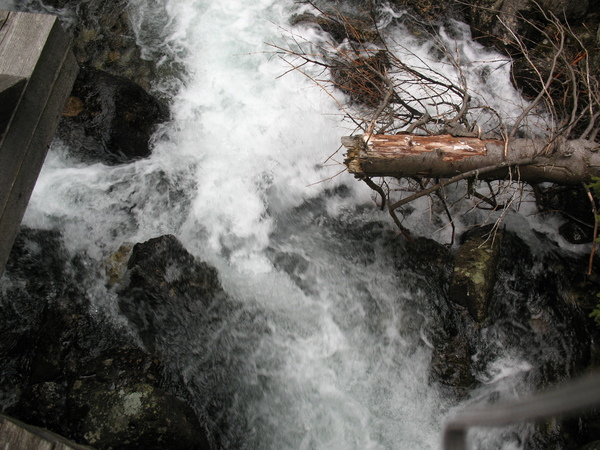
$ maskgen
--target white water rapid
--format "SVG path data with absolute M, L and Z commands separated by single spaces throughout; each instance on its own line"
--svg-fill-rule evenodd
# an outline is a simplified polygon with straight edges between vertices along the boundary
M 430 306 L 442 295 L 417 273 L 402 270 L 402 257 L 377 236 L 394 232 L 393 222 L 374 205 L 372 191 L 341 171 L 341 152 L 325 162 L 339 146 L 340 138 L 354 129 L 342 121 L 337 103 L 310 80 L 295 71 L 279 77 L 290 68 L 267 43 L 280 43 L 291 28 L 288 19 L 302 7 L 286 0 L 132 0 L 132 17 L 148 57 L 166 53 L 156 90 L 171 96 L 172 120 L 156 132 L 152 157 L 122 166 L 85 165 L 71 158 L 60 140 L 53 143 L 23 221 L 28 227 L 60 229 L 70 251 L 83 253 L 98 263 L 105 260 L 125 242 L 136 243 L 164 234 L 174 234 L 193 255 L 217 267 L 224 289 L 241 308 L 214 337 L 201 335 L 199 324 L 190 323 L 165 351 L 187 383 L 199 414 L 217 426 L 213 413 L 220 414 L 229 425 L 219 443 L 224 448 L 273 449 L 438 449 L 444 420 L 457 405 L 429 381 L 431 349 L 426 333 L 433 314 Z M 464 27 L 443 38 L 454 43 L 465 65 L 490 61 L 473 73 L 471 85 L 507 116 L 518 115 L 519 98 L 509 85 L 507 62 L 470 41 Z M 480 381 L 496 390 L 509 393 L 521 390 L 521 375 L 532 367 L 506 348 L 482 373 Z M 416 233 L 447 242 L 450 231 L 431 216 L 426 199 L 405 222 Z M 100 279 L 90 291 L 96 314 L 108 314 L 122 322 L 115 297 Z M 425 59 L 430 47 L 398 26 L 396 39 Z M 292 30 L 313 43 L 328 38 L 307 26 Z M 473 437 L 485 447 L 497 435 L 484 433 Z M 520 431 L 506 439 L 506 449 L 516 445 Z M 216 376 L 204 380 L 202 370 L 210 366 Z M 465 225 L 482 220 L 476 217 L 457 220 Z M 212 349 L 206 341 L 221 342 Z M 483 388 L 474 398 L 489 394 Z M 169 72 L 183 66 L 182 74 Z

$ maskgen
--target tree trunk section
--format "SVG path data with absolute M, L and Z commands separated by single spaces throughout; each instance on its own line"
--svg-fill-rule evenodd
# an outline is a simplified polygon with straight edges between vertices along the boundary
M 593 176 L 600 176 L 600 147 L 597 143 L 586 140 L 557 140 L 550 142 L 540 139 L 511 139 L 507 146 L 505 141 L 472 137 L 455 137 L 450 135 L 424 136 L 410 134 L 390 135 L 366 135 L 342 137 L 342 144 L 348 148 L 345 164 L 349 170 L 359 178 L 382 177 L 416 177 L 451 178 L 467 172 L 483 170 L 481 174 L 475 174 L 476 178 L 488 180 L 500 180 L 510 176 L 514 179 L 531 183 L 550 182 L 561 184 L 575 184 L 591 181 Z M 490 171 L 495 165 L 499 168 Z

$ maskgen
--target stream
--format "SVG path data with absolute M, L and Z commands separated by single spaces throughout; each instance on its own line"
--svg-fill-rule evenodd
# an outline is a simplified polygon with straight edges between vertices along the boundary
M 438 273 L 410 255 L 411 249 L 396 230 L 389 216 L 377 208 L 375 193 L 343 171 L 340 137 L 354 133 L 353 124 L 344 120 L 336 101 L 306 76 L 291 69 L 270 44 L 285 45 L 293 35 L 299 42 L 326 44 L 329 36 L 311 26 L 290 27 L 289 18 L 310 8 L 287 0 L 131 0 L 131 17 L 146 58 L 161 57 L 154 93 L 169 99 L 173 118 L 155 132 L 151 157 L 124 165 L 85 164 L 72 157 L 66 145 L 57 138 L 52 144 L 22 224 L 30 228 L 59 230 L 70 253 L 83 255 L 99 268 L 123 243 L 138 243 L 167 233 L 176 236 L 191 254 L 217 268 L 224 289 L 236 306 L 211 336 L 202 331 L 202 319 L 187 311 L 170 311 L 180 319 L 181 329 L 160 343 L 168 367 L 184 381 L 189 399 L 220 448 L 275 449 L 438 449 L 445 420 L 464 406 L 522 396 L 534 390 L 543 364 L 563 365 L 572 342 L 557 329 L 543 335 L 532 332 L 528 324 L 546 294 L 532 292 L 547 268 L 538 262 L 556 223 L 538 220 L 530 192 L 519 193 L 521 202 L 503 217 L 505 227 L 531 246 L 531 259 L 504 269 L 495 296 L 504 304 L 492 312 L 503 318 L 482 330 L 474 361 L 478 387 L 460 400 L 430 378 L 433 341 L 444 320 L 447 267 Z M 438 34 L 459 53 L 468 73 L 470 86 L 509 121 L 518 115 L 524 102 L 510 84 L 510 66 L 504 58 L 471 41 L 467 26 L 454 21 Z M 443 210 L 424 197 L 403 216 L 404 224 L 416 234 L 449 245 L 452 231 Z M 385 5 L 381 7 L 381 27 L 412 54 L 445 71 L 448 64 L 434 56 L 431 44 L 412 36 L 401 20 L 402 14 Z M 499 430 L 477 430 L 469 435 L 474 448 L 534 448 L 536 429 L 526 424 Z M 118 327 L 130 327 L 120 311 L 116 294 L 107 287 L 101 270 L 85 278 L 93 315 L 108 317 Z M 493 223 L 497 218 L 466 203 L 455 212 L 457 234 L 478 223 Z M 511 280 L 524 270 L 531 270 L 531 285 L 511 288 Z M 561 242 L 566 253 L 579 251 Z M 546 343 L 542 351 L 531 342 Z

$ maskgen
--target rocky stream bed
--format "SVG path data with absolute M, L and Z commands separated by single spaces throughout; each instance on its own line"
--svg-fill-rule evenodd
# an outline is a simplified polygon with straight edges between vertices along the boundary
M 268 320 L 245 310 L 222 288 L 218 270 L 190 254 L 177 238 L 166 233 L 144 242 L 121 242 L 119 250 L 106 261 L 67 251 L 60 231 L 22 227 L 0 284 L 0 356 L 0 401 L 3 411 L 25 422 L 45 427 L 80 443 L 101 449 L 160 448 L 245 448 L 231 438 L 228 408 L 235 409 L 238 386 L 234 379 L 219 379 L 211 371 L 211 365 L 231 365 L 230 373 L 246 371 L 244 355 L 252 351 L 224 338 L 214 338 L 227 323 L 223 317 L 235 317 L 239 330 L 251 341 L 259 333 L 269 333 Z M 599 329 L 589 316 L 600 293 L 599 262 L 593 275 L 587 276 L 588 253 L 568 251 L 546 236 L 538 235 L 538 248 L 532 249 L 513 231 L 498 231 L 491 240 L 488 227 L 476 228 L 460 237 L 461 244 L 450 247 L 424 237 L 409 242 L 377 220 L 366 226 L 323 217 L 334 232 L 348 238 L 347 258 L 352 258 L 352 249 L 377 256 L 382 251 L 391 258 L 401 282 L 402 272 L 425 281 L 433 301 L 424 307 L 434 319 L 427 325 L 425 340 L 432 346 L 429 382 L 455 401 L 466 398 L 485 382 L 475 374 L 499 351 L 491 333 L 501 334 L 517 348 L 529 346 L 530 382 L 538 390 L 594 369 L 600 362 Z M 81 71 L 56 134 L 72 151 L 71 157 L 83 164 L 125 165 L 150 155 L 154 131 L 170 119 L 168 99 L 153 95 L 152 84 L 163 77 L 152 60 L 142 58 L 128 15 L 129 4 L 121 0 L 49 1 L 42 4 L 32 0 L 23 5 L 29 9 L 60 13 L 70 34 Z M 199 405 L 186 388 L 187 376 L 174 370 L 169 349 L 191 331 L 205 339 L 207 347 L 198 349 L 205 386 L 223 385 L 218 398 Z M 541 423 L 533 441 L 524 443 L 525 448 L 578 448 L 600 439 L 600 421 L 596 413 L 575 420 Z M 409 7 L 418 20 L 441 20 L 448 12 L 471 23 L 471 28 L 504 38 L 485 10 L 485 0 L 467 7 L 459 2 L 422 2 L 397 5 Z M 563 238 L 589 248 L 590 235 L 580 223 L 591 218 L 585 203 L 570 200 L 576 189 L 549 195 L 540 214 L 561 215 L 554 210 L 564 211 Z M 307 293 L 312 285 L 305 281 L 308 263 L 302 255 L 273 247 L 269 253 L 270 262 Z M 119 321 L 95 312 L 89 290 L 91 278 L 104 280 L 105 292 L 117 300 Z M 565 9 L 567 19 L 597 24 L 597 2 L 549 2 L 545 8 Z M 209 344 L 223 349 L 218 354 L 236 353 L 235 362 L 224 356 L 203 359 L 202 352 L 210 353 Z M 498 9 L 531 10 L 529 2 L 504 2 Z M 385 313 L 375 311 L 369 315 L 367 326 L 377 328 Z M 315 19 L 314 23 L 334 35 L 344 32 Z M 325 195 L 343 197 L 345 192 L 332 190 Z M 312 211 L 326 209 L 315 199 Z M 301 217 L 303 205 L 295 209 L 294 217 Z M 421 324 L 403 323 L 404 331 Z M 179 76 L 175 69 L 166 76 Z

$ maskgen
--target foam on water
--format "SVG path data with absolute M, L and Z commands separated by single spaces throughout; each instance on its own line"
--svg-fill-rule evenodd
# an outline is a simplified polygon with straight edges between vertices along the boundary
M 184 67 L 180 73 L 172 73 L 155 88 L 172 95 L 173 120 L 157 133 L 151 158 L 122 166 L 84 165 L 72 160 L 61 142 L 54 141 L 23 222 L 31 227 L 60 228 L 70 249 L 102 262 L 124 242 L 140 242 L 168 232 L 177 236 L 192 254 L 217 266 L 225 289 L 242 309 L 207 339 L 191 319 L 163 351 L 173 359 L 172 365 L 183 374 L 200 415 L 216 403 L 231 424 L 222 446 L 257 448 L 334 449 L 437 448 L 444 418 L 453 404 L 428 383 L 431 350 L 424 331 L 430 318 L 426 306 L 436 294 L 407 275 L 398 275 L 390 249 L 364 238 L 348 240 L 347 232 L 383 217 L 371 203 L 371 191 L 346 174 L 333 177 L 342 166 L 323 164 L 351 127 L 341 122 L 337 104 L 303 75 L 293 72 L 279 78 L 289 68 L 265 42 L 282 42 L 281 36 L 296 5 L 284 0 L 168 1 L 132 2 L 134 22 L 147 56 L 166 54 L 161 64 Z M 495 61 L 499 57 L 471 44 L 464 30 L 452 39 L 442 30 L 440 35 L 471 64 L 484 57 Z M 406 221 L 420 234 L 430 234 L 439 226 L 431 217 L 426 199 Z M 504 77 L 502 88 L 486 99 L 498 108 L 519 103 Z M 210 366 L 210 349 L 205 342 L 222 342 L 224 366 Z M 510 379 L 509 369 L 522 370 L 527 364 L 511 359 L 489 380 Z M 235 404 L 220 404 L 221 379 L 232 382 Z M 470 83 L 483 93 L 501 81 L 476 75 Z M 260 328 L 236 328 L 247 314 L 259 317 Z M 396 42 L 411 43 L 406 30 L 397 28 Z M 109 294 L 97 293 L 97 305 L 115 300 Z M 410 49 L 428 59 L 427 44 Z M 298 29 L 311 39 L 323 38 L 322 33 Z M 500 73 L 504 63 L 490 62 L 491 73 Z M 208 366 L 217 373 L 211 382 L 202 371 Z M 509 100 L 499 101 L 499 91 L 508 92 Z

